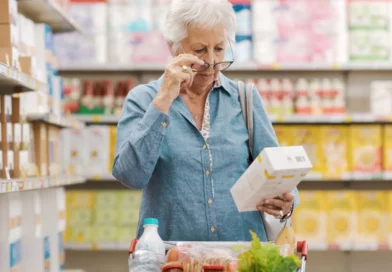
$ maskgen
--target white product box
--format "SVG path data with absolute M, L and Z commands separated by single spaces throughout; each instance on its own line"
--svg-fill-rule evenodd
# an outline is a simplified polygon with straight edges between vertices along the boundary
M 312 167 L 312 165 L 303 147 L 301 146 L 293 146 L 289 147 L 281 147 L 265 148 L 254 161 L 230 190 L 237 207 L 240 212 L 253 211 L 257 211 L 256 205 L 265 199 L 272 198 L 279 196 L 286 192 L 291 192 L 305 177 Z
M 88 135 L 86 139 L 89 139 L 88 146 L 88 170 L 90 175 L 93 176 L 107 175 L 110 171 L 109 166 L 111 165 L 110 158 L 110 127 L 100 126 L 90 126 L 87 130 Z
M 53 76 L 52 79 L 53 92 L 53 96 L 52 98 L 53 100 L 51 112 L 57 116 L 61 116 L 62 115 L 61 102 L 62 84 L 62 80 L 61 78 L 57 76 Z
M 60 147 L 61 159 L 63 167 L 65 168 L 68 175 L 82 175 L 86 174 L 86 162 L 88 157 L 85 142 L 85 137 L 87 133 L 81 130 L 67 129 L 62 129 L 60 133 L 61 144 Z
M 40 193 L 36 191 L 22 193 L 22 200 L 23 220 L 22 223 L 23 235 L 21 244 L 22 248 L 21 250 L 24 261 L 22 264 L 22 272 L 39 271 L 45 271 L 45 262 L 44 241 L 42 233 L 41 206 L 41 200 Z
M 0 261 L 0 271 L 20 271 L 22 261 L 21 248 L 22 226 L 21 228 L 22 216 L 22 206 L 20 197 L 20 193 L 11 193 L 9 194 L 0 195 Z
M 372 114 L 373 114 L 377 116 L 387 116 L 392 115 L 392 81 L 374 81 L 372 82 L 371 83 L 371 110 Z
M 63 187 L 59 188 L 49 189 L 42 191 L 42 219 L 44 239 L 45 249 L 45 258 L 50 259 L 50 272 L 60 272 L 63 265 L 64 257 L 61 252 L 63 248 L 62 238 L 62 234 L 65 228 L 65 191 Z
M 48 83 L 46 59 L 47 51 L 46 53 L 45 32 L 45 25 L 43 24 L 36 24 L 34 28 L 34 32 L 35 54 L 37 60 L 36 67 L 36 75 L 38 80 L 44 83 Z

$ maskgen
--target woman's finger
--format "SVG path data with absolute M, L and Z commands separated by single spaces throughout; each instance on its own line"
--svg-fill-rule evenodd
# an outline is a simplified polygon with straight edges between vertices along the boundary
M 285 205 L 287 203 L 283 200 L 279 199 L 268 199 L 262 202 L 264 203 L 262 204 L 266 205 L 270 205 L 278 207 L 282 209 Z
M 259 206 L 257 207 L 259 211 L 269 214 L 276 217 L 280 217 L 281 215 L 281 210 L 270 208 L 269 208 L 265 206 Z
M 173 64 L 174 64 L 178 66 L 192 66 L 192 64 L 197 64 L 202 65 L 205 63 L 197 57 L 193 55 L 187 54 L 184 54 L 180 55 L 174 59 Z

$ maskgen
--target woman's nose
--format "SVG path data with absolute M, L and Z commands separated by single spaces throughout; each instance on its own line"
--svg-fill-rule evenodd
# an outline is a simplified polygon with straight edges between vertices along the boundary
M 210 68 L 213 68 L 213 66 L 215 62 L 215 57 L 213 53 L 213 51 L 209 50 L 208 53 L 206 53 L 203 57 L 203 61 L 206 63 L 210 64 Z

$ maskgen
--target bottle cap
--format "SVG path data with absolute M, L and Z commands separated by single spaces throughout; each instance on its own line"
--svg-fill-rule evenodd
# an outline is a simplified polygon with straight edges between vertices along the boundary
M 159 222 L 158 219 L 152 218 L 145 218 L 143 222 L 144 227 L 146 225 L 154 225 L 159 226 Z

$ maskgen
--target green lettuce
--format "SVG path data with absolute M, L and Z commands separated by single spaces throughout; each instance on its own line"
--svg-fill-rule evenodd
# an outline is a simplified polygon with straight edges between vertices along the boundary
M 238 271 L 241 272 L 294 272 L 300 265 L 300 259 L 294 255 L 286 257 L 281 256 L 279 247 L 275 245 L 271 244 L 264 244 L 263 246 L 258 237 L 254 232 L 250 231 L 252 237 L 251 248 L 238 255 L 239 260 L 238 264 L 239 266 Z

